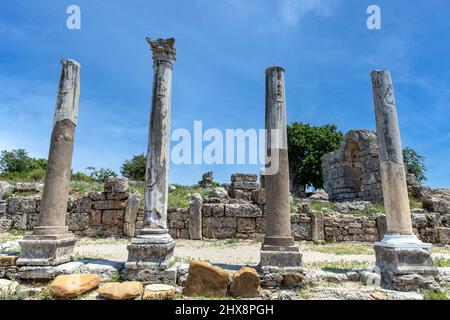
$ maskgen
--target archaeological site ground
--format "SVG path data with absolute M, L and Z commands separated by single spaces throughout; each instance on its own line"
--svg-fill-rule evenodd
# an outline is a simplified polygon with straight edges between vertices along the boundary
M 450 194 L 448 152 L 450 148 L 448 114 L 450 74 L 429 74 L 436 66 L 412 71 L 411 65 L 423 63 L 419 56 L 413 64 L 395 41 L 421 46 L 408 36 L 398 36 L 397 5 L 385 2 L 362 7 L 362 30 L 352 36 L 359 40 L 367 36 L 374 44 L 359 48 L 335 43 L 330 39 L 341 34 L 328 24 L 320 26 L 309 18 L 333 20 L 344 3 L 320 0 L 284 0 L 268 11 L 260 11 L 251 0 L 246 5 L 221 0 L 202 9 L 251 28 L 233 15 L 270 14 L 279 18 L 241 32 L 253 35 L 248 46 L 262 45 L 251 52 L 242 38 L 231 39 L 236 27 L 207 20 L 224 39 L 206 36 L 208 31 L 201 31 L 202 43 L 200 47 L 186 21 L 179 14 L 169 17 L 178 5 L 205 27 L 198 15 L 176 0 L 168 4 L 135 4 L 142 10 L 153 10 L 154 21 L 141 20 L 140 10 L 115 3 L 105 10 L 128 21 L 102 35 L 90 40 L 91 32 L 106 32 L 94 22 L 97 6 L 83 2 L 53 7 L 43 0 L 44 8 L 53 8 L 41 39 L 51 38 L 51 53 L 29 76 L 21 66 L 26 32 L 38 33 L 19 18 L 28 16 L 31 7 L 8 4 L 9 19 L 0 12 L 6 27 L 0 30 L 0 37 L 13 47 L 0 51 L 0 67 L 6 70 L 0 81 L 8 90 L 0 89 L 0 116 L 10 118 L 8 124 L 0 119 L 0 308 L 6 300 L 20 303 L 99 302 L 174 303 L 171 316 L 211 316 L 220 310 L 191 308 L 189 303 L 219 301 L 242 306 L 228 310 L 222 315 L 274 316 L 277 300 L 289 301 L 295 310 L 312 300 L 367 300 L 377 304 L 387 300 L 448 300 L 450 296 Z M 327 74 L 307 69 L 324 63 L 316 48 L 321 42 L 331 44 L 329 56 L 346 54 Z M 427 19 L 424 34 L 448 24 L 422 0 L 415 12 Z M 42 100 L 47 85 L 33 86 L 33 99 L 19 82 L 28 77 L 51 86 L 53 94 Z M 428 64 L 442 56 L 442 40 L 433 37 Z M 118 51 L 101 49 L 104 36 L 114 43 Z M 421 97 L 427 90 L 440 96 L 434 108 L 430 99 Z M 304 33 L 309 25 L 312 31 L 331 35 L 312 39 Z M 311 42 L 310 47 L 289 47 L 303 41 L 300 33 Z M 38 45 L 28 54 L 34 62 L 41 54 Z M 224 100 L 229 109 L 215 110 L 214 102 Z M 52 26 L 60 9 L 64 26 Z M 450 5 L 438 1 L 442 12 L 450 12 Z M 306 64 L 291 55 L 297 49 Z M 223 77 L 233 79 L 233 83 L 217 82 Z M 13 74 L 19 80 L 7 85 Z M 164 20 L 155 13 L 169 15 Z

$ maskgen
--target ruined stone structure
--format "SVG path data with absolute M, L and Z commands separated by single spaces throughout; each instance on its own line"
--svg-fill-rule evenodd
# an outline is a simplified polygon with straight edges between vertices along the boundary
M 54 121 L 47 167 L 40 216 L 32 234 L 27 234 L 21 242 L 21 253 L 16 265 L 58 265 L 70 261 L 76 240 L 66 225 L 66 207 L 69 189 L 74 141 L 74 132 L 77 124 L 80 87 L 80 64 L 73 60 L 63 60 L 58 95 L 54 117 Z
M 199 186 L 204 188 L 211 187 L 212 187 L 213 183 L 213 172 L 207 172 L 202 175 L 202 181 L 201 179 L 198 183 Z
M 230 238 L 251 239 L 264 237 L 266 216 L 264 190 L 259 189 L 252 192 L 252 201 L 225 197 L 214 189 L 203 200 L 195 196 L 189 208 L 168 208 L 168 222 L 169 232 L 173 238 L 188 239 L 225 239 Z M 129 191 L 127 179 L 115 178 L 107 181 L 103 192 L 91 192 L 83 196 L 70 196 L 67 205 L 67 224 L 69 231 L 78 236 L 129 238 L 140 232 L 143 227 L 143 208 L 140 204 L 140 194 Z M 352 241 L 371 242 L 381 240 L 386 230 L 386 220 L 384 214 L 357 216 L 348 212 L 358 207 L 362 210 L 370 204 L 343 202 L 333 210 L 328 210 L 324 212 L 312 210 L 305 199 L 296 213 L 291 213 L 291 233 L 296 241 L 318 241 L 324 240 L 332 242 Z M 446 200 L 439 195 L 445 191 L 439 191 L 428 201 L 431 207 L 429 211 L 422 209 L 413 209 L 411 214 L 414 233 L 424 242 L 440 244 L 450 244 L 450 197 Z M 0 233 L 15 230 L 31 231 L 37 223 L 41 208 L 41 196 L 13 196 L 5 201 L 0 201 Z
M 257 181 L 257 174 L 242 174 L 238 173 L 231 176 L 231 183 L 229 192 L 230 196 L 237 199 L 250 200 L 252 192 L 260 188 L 260 184 Z
M 325 191 L 329 194 L 330 200 L 337 201 L 344 201 L 361 200 L 375 202 L 383 202 L 383 197 L 381 183 L 377 137 L 376 133 L 366 130 L 351 130 L 345 136 L 342 145 L 340 149 L 325 155 L 322 160 L 322 169 Z

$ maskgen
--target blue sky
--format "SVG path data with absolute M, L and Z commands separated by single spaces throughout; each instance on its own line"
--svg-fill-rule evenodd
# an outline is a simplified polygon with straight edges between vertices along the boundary
M 183 128 L 192 129 L 194 120 L 202 120 L 204 128 L 262 128 L 264 124 L 264 71 L 267 66 L 280 65 L 286 68 L 288 122 L 300 121 L 316 125 L 332 123 L 345 132 L 352 129 L 375 129 L 370 74 L 373 69 L 390 69 L 394 80 L 403 146 L 409 146 L 426 156 L 428 183 L 435 187 L 449 186 L 450 168 L 450 61 L 449 57 L 450 3 L 446 0 L 394 1 L 366 0 L 224 0 L 156 1 L 150 0 L 32 1 L 3 1 L 0 11 L 0 149 L 26 148 L 34 157 L 47 157 L 60 68 L 59 59 L 72 57 L 82 64 L 80 105 L 73 168 L 80 171 L 89 166 L 109 168 L 119 171 L 122 161 L 146 150 L 152 76 L 152 59 L 145 37 L 176 37 L 177 59 L 174 70 L 172 110 L 172 129 Z M 171 165 L 171 182 L 192 184 L 198 181 L 204 171 L 214 170 L 216 180 L 227 183 L 232 172 L 258 172 L 260 167 L 253 165 L 243 166 Z M 371 4 L 380 5 L 382 14 L 382 30 L 369 30 L 366 26 L 366 9 Z M 82 30 L 66 29 L 66 9 L 71 3 L 81 7 Z

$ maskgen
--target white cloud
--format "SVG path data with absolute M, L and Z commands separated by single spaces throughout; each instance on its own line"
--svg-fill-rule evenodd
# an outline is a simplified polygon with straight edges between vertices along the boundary
M 328 16 L 332 15 L 336 2 L 335 0 L 281 0 L 278 7 L 281 20 L 283 24 L 289 27 L 296 27 L 304 17 L 310 14 L 320 16 Z

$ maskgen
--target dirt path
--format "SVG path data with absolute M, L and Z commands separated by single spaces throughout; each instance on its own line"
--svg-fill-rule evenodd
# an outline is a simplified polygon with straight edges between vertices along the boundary
M 262 243 L 254 241 L 201 241 L 177 240 L 177 245 L 175 249 L 175 260 L 182 262 L 186 262 L 190 259 L 194 258 L 204 260 L 216 264 L 236 265 L 257 264 L 259 260 L 259 251 Z M 340 261 L 360 261 L 370 263 L 374 263 L 374 256 L 372 252 L 371 245 L 352 244 L 348 245 L 327 245 L 317 246 L 313 244 L 305 244 L 303 243 L 299 245 L 303 253 L 303 262 L 307 264 L 327 261 L 331 262 Z M 76 251 L 77 257 L 101 258 L 119 261 L 126 261 L 128 253 L 126 247 L 129 241 L 125 240 L 118 240 L 102 239 L 98 240 L 86 239 L 82 239 L 77 242 Z M 351 254 L 355 248 L 357 248 L 358 254 Z M 335 255 L 335 250 L 339 253 Z M 350 253 L 346 255 L 346 250 Z

